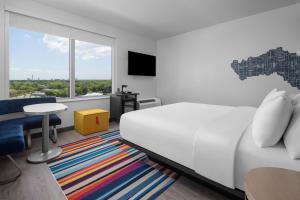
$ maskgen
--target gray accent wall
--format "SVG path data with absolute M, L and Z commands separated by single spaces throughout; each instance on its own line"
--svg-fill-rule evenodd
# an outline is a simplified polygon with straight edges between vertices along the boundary
M 296 4 L 291 6 L 224 23 L 217 25 L 183 34 L 173 37 L 160 40 L 157 43 L 157 96 L 162 98 L 163 103 L 173 103 L 183 101 L 225 105 L 237 105 L 258 106 L 263 98 L 271 89 L 276 88 L 286 90 L 291 93 L 299 93 L 298 89 L 293 87 L 280 76 L 275 73 L 269 76 L 258 76 L 250 77 L 245 80 L 241 81 L 231 67 L 232 60 L 239 60 L 247 58 L 250 56 L 258 56 L 273 48 L 282 47 L 286 50 L 300 54 L 300 4 Z

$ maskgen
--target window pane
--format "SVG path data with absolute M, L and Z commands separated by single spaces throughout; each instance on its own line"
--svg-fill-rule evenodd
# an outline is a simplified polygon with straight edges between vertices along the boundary
M 100 45 L 76 40 L 75 43 L 75 90 L 76 96 L 97 96 L 109 93 L 111 93 L 112 81 L 111 75 L 112 65 L 111 61 L 112 59 L 111 47 L 109 46 Z
M 13 27 L 10 27 L 10 52 L 9 50 L 10 97 L 48 96 L 69 97 L 69 39 L 48 34 L 30 31 Z

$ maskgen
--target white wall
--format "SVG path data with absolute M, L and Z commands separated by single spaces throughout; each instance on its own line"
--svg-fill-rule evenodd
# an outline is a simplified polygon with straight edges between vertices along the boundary
M 108 98 L 104 98 L 100 100 L 94 100 L 76 101 L 78 102 L 73 101 L 67 102 L 63 102 L 64 104 L 68 106 L 68 110 L 65 112 L 58 114 L 59 116 L 62 120 L 62 124 L 57 128 L 65 127 L 69 127 L 74 125 L 74 111 L 79 110 L 91 108 L 100 108 L 104 109 L 109 110 L 110 106 L 110 99 Z
M 5 81 L 4 73 L 5 75 L 4 66 L 5 62 L 4 57 L 4 40 L 5 42 L 4 35 L 5 35 L 4 32 L 4 1 L 2 0 L 0 0 L 0 85 L 4 85 L 4 79 Z M 0 97 L 3 97 L 5 94 L 3 89 L 0 89 Z
M 257 106 L 267 92 L 276 87 L 295 93 L 300 91 L 292 87 L 279 76 L 274 74 L 270 76 L 260 76 L 248 78 L 243 81 L 239 80 L 238 76 L 232 69 L 230 65 L 234 59 L 246 59 L 250 56 L 258 56 L 273 48 L 281 47 L 292 52 L 300 51 L 300 4 L 291 6 L 271 11 L 237 20 L 194 31 L 158 41 L 157 46 L 158 66 L 157 89 L 158 95 L 166 103 L 170 103 L 182 101 L 201 102 L 205 103 L 229 105 L 246 105 Z
M 151 97 L 156 96 L 156 77 L 149 77 L 127 76 L 127 53 L 129 50 L 156 55 L 156 43 L 155 41 L 123 30 L 76 15 L 28 0 L 8 0 L 3 3 L 3 0 L 0 0 L 0 89 L 0 99 L 4 97 L 4 92 L 2 91 L 1 84 L 3 87 L 4 75 L 4 9 L 11 11 L 38 18 L 86 30 L 109 36 L 116 38 L 115 49 L 115 67 L 114 78 L 115 88 L 119 87 L 123 84 L 129 85 L 128 90 L 139 92 L 141 97 Z M 99 100 L 94 100 L 74 102 L 66 102 L 66 104 L 70 106 L 70 110 L 62 115 L 63 119 L 63 125 L 66 126 L 72 125 L 73 119 L 73 110 L 77 108 L 84 108 L 101 107 L 109 110 L 109 99 L 101 99 Z
M 102 99 L 94 100 L 92 99 L 80 101 L 67 101 L 61 102 L 68 106 L 68 110 L 64 112 L 60 113 L 58 113 L 58 116 L 62 119 L 62 123 L 58 128 L 66 127 L 70 127 L 74 125 L 74 111 L 79 110 L 91 108 L 100 108 L 104 109 L 109 110 L 110 106 L 110 98 L 108 97 L 103 97 Z M 16 118 L 25 117 L 25 113 L 19 112 L 21 113 L 15 113 L 4 115 L 0 115 L 0 121 L 5 120 L 14 119 Z M 41 129 L 35 129 L 37 130 L 32 130 L 32 132 L 41 132 Z

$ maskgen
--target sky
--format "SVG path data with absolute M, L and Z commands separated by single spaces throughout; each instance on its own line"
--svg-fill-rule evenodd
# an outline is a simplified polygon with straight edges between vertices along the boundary
M 28 30 L 10 27 L 10 39 L 9 52 L 10 80 L 24 80 L 33 78 L 35 80 L 69 79 L 69 39 L 43 33 L 33 32 Z M 81 80 L 104 80 L 111 79 L 111 47 L 102 45 L 89 43 L 81 41 L 75 41 L 75 78 Z

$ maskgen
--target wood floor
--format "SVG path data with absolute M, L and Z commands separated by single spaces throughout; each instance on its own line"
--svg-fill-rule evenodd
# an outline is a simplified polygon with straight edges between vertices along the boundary
M 65 200 L 66 198 L 50 171 L 46 164 L 30 164 L 25 161 L 29 153 L 36 151 L 41 148 L 41 138 L 35 138 L 32 142 L 32 148 L 22 153 L 13 156 L 22 169 L 22 176 L 17 181 L 0 187 L 0 200 Z M 178 180 L 161 195 L 157 199 L 164 200 L 170 199 L 179 200 L 227 200 L 229 199 L 216 192 L 182 176 Z M 68 131 L 59 134 L 58 145 L 61 145 L 80 140 L 87 137 L 82 136 L 75 131 Z M 11 165 L 5 158 L 0 161 L 0 177 L 3 178 L 3 175 L 8 175 L 13 172 Z M 111 123 L 110 127 L 110 131 L 113 130 L 118 129 L 118 123 Z M 100 134 L 98 133 L 88 136 L 90 137 Z

